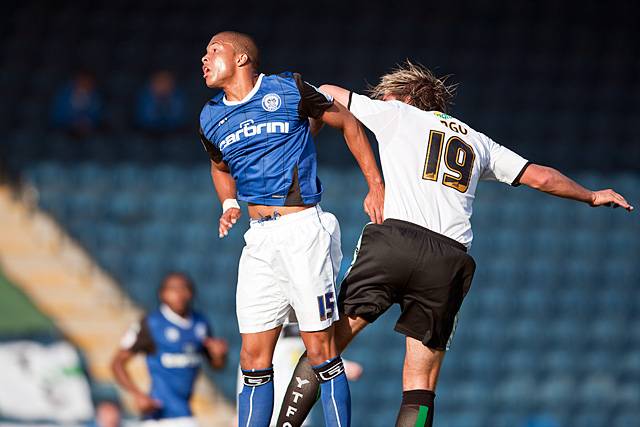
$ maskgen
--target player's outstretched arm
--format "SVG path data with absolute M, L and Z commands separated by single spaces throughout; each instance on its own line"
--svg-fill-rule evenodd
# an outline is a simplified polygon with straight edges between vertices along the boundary
M 382 223 L 384 216 L 384 184 L 379 170 L 370 144 L 362 127 L 357 120 L 344 106 L 337 102 L 324 112 L 321 117 L 323 122 L 332 127 L 342 130 L 346 143 L 361 169 L 369 187 L 369 192 L 364 201 L 364 209 L 373 223 Z
M 214 186 L 221 202 L 223 206 L 223 213 L 219 220 L 219 237 L 222 238 L 228 235 L 229 231 L 241 216 L 241 211 L 236 200 L 236 184 L 226 164 L 221 159 L 219 163 L 211 159 L 211 174 Z
M 584 187 L 561 173 L 555 169 L 535 164 L 530 164 L 524 172 L 519 182 L 530 187 L 556 196 L 584 202 L 594 207 L 600 206 L 621 207 L 629 211 L 635 209 L 619 194 L 611 189 L 596 191 L 592 191 Z
M 324 93 L 326 93 L 332 96 L 336 102 L 340 103 L 343 107 L 348 107 L 348 104 L 350 91 L 341 87 L 333 85 L 325 84 L 320 86 L 320 90 Z
M 119 385 L 133 395 L 137 409 L 142 413 L 147 413 L 152 412 L 162 406 L 161 403 L 141 391 L 131 378 L 126 368 L 127 362 L 135 355 L 132 351 L 120 349 L 113 358 L 111 366 L 114 377 Z

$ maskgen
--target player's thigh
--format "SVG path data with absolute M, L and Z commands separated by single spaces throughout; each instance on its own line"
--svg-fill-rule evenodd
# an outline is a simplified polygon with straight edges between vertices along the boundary
M 302 220 L 292 224 L 284 230 L 279 243 L 279 255 L 276 269 L 280 269 L 284 278 L 281 283 L 283 290 L 296 314 L 300 330 L 304 332 L 323 331 L 339 318 L 336 306 L 337 295 L 335 283 L 342 257 L 339 238 L 339 224 L 333 215 L 318 209 L 315 215 L 309 215 Z
M 406 337 L 406 352 L 403 371 L 403 391 L 422 389 L 430 390 L 434 391 L 436 387 L 438 378 L 445 354 L 445 351 L 432 349 L 426 346 L 420 341 L 410 337 Z
M 448 348 L 455 329 L 459 309 L 469 289 L 475 268 L 475 263 L 471 257 L 462 250 L 445 248 L 443 253 L 436 251 L 432 254 L 425 256 L 421 262 L 422 266 L 417 267 L 412 279 L 407 285 L 401 297 L 401 307 L 402 313 L 395 327 L 396 331 L 422 342 L 425 346 L 438 350 L 444 350 Z
M 339 354 L 343 352 L 357 334 L 370 324 L 364 319 L 358 316 L 348 316 L 342 313 L 339 320 L 335 324 L 335 335 L 336 349 Z
M 395 244 L 396 239 L 393 228 L 385 225 L 368 224 L 363 230 L 354 253 L 354 258 L 348 271 L 340 286 L 340 292 L 338 300 L 339 311 L 353 318 L 359 317 L 369 323 L 373 322 L 389 308 L 397 299 L 398 291 L 406 282 L 410 273 L 413 254 L 400 244 Z
M 256 333 L 270 330 L 283 324 L 290 310 L 287 296 L 282 291 L 274 272 L 269 258 L 257 248 L 248 244 L 243 250 L 239 264 L 236 297 L 236 310 L 240 333 Z

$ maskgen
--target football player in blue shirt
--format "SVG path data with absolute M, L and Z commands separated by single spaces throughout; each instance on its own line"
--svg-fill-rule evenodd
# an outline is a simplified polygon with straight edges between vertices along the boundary
M 124 389 L 133 394 L 137 408 L 142 414 L 145 421 L 154 426 L 191 427 L 196 426 L 189 404 L 195 382 L 201 366 L 202 354 L 206 357 L 214 369 L 223 368 L 226 359 L 227 345 L 224 340 L 212 337 L 211 330 L 204 316 L 191 310 L 191 304 L 194 294 L 193 283 L 185 273 L 173 272 L 164 277 L 159 290 L 160 308 L 148 314 L 138 323 L 132 326 L 123 338 L 120 349 L 115 356 L 112 363 L 112 370 L 117 381 Z M 133 381 L 126 370 L 126 363 L 137 353 L 145 353 L 147 366 L 151 379 L 151 390 L 147 395 Z
M 202 59 L 203 77 L 207 87 L 223 89 L 203 107 L 200 118 L 200 138 L 210 157 L 212 180 L 224 208 L 219 223 L 219 237 L 224 237 L 240 216 L 239 200 L 247 202 L 251 225 L 245 236 L 246 243 L 239 264 L 236 307 L 242 342 L 240 359 L 244 380 L 243 389 L 238 398 L 239 426 L 268 427 L 273 405 L 273 379 L 272 358 L 278 335 L 291 310 L 295 312 L 308 357 L 321 384 L 322 403 L 327 426 L 350 426 L 350 395 L 342 361 L 335 347 L 333 323 L 338 319 L 335 284 L 341 261 L 340 232 L 336 217 L 318 207 L 323 189 L 317 174 L 316 154 L 311 129 L 324 123 L 342 130 L 347 144 L 358 163 L 370 188 L 363 207 L 373 222 L 379 223 L 383 220 L 384 187 L 372 150 L 364 132 L 355 118 L 342 106 L 294 73 L 267 75 L 258 72 L 259 63 L 258 48 L 249 36 L 235 32 L 221 32 L 212 38 Z

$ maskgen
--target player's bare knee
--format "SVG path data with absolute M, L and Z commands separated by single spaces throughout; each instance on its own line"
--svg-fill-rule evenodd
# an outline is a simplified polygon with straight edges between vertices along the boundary
M 330 348 L 330 346 L 325 343 L 319 343 L 316 345 L 310 345 L 307 349 L 307 357 L 311 365 L 318 365 L 336 356 L 336 352 Z
M 339 354 L 337 353 L 333 326 L 325 330 L 314 332 L 301 332 L 301 336 L 303 339 L 307 352 L 307 357 L 311 365 L 318 365 L 337 356 Z
M 243 345 L 240 352 L 240 364 L 243 369 L 265 369 L 270 368 L 272 364 L 271 357 L 271 352 L 267 351 L 264 347 L 251 345 Z

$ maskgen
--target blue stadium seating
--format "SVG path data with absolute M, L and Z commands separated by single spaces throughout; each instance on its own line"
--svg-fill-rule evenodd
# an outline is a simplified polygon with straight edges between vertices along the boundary
M 313 83 L 335 82 L 360 91 L 405 56 L 420 61 L 462 83 L 452 114 L 536 162 L 561 167 L 589 187 L 611 186 L 640 206 L 640 179 L 637 172 L 640 146 L 633 124 L 640 114 L 638 69 L 637 4 L 631 1 L 611 7 L 601 2 L 543 2 L 478 0 L 462 2 L 454 14 L 448 1 L 417 6 L 408 0 L 374 8 L 363 0 L 330 4 L 338 13 L 322 24 L 326 31 L 310 31 L 309 13 L 298 8 L 277 8 L 267 2 L 254 2 L 248 15 L 245 3 L 219 5 L 191 0 L 176 3 L 145 0 L 136 2 L 96 0 L 90 7 L 29 0 L 7 4 L 3 16 L 0 77 L 0 155 L 37 186 L 41 206 L 55 216 L 140 305 L 149 308 L 156 303 L 155 287 L 164 271 L 180 268 L 190 271 L 198 285 L 199 305 L 231 344 L 231 366 L 214 377 L 230 398 L 234 395 L 238 342 L 234 311 L 234 289 L 246 215 L 226 239 L 217 239 L 218 200 L 212 189 L 207 160 L 196 133 L 198 109 L 211 94 L 200 82 L 197 63 L 212 30 L 230 25 L 253 33 L 264 49 L 263 62 L 266 73 L 294 68 Z M 439 427 L 553 427 L 536 421 L 541 414 L 555 418 L 557 427 L 597 426 L 636 427 L 640 418 L 640 314 L 638 310 L 640 227 L 636 216 L 610 209 L 592 209 L 564 200 L 548 198 L 528 189 L 481 183 L 475 204 L 473 222 L 476 237 L 471 252 L 479 264 L 473 285 L 461 312 L 458 332 L 446 360 L 439 387 L 436 423 Z M 358 339 L 346 355 L 365 364 L 365 378 L 353 386 L 354 418 L 374 427 L 392 426 L 400 396 L 400 364 L 404 351 L 402 337 L 391 331 L 398 311 L 394 309 Z M 318 137 L 320 163 L 331 167 L 320 171 L 326 190 L 323 206 L 340 219 L 344 258 L 341 273 L 346 270 L 366 218 L 360 202 L 366 188 L 343 141 L 329 130 Z M 95 72 L 107 108 L 104 129 L 82 140 L 48 129 L 50 98 L 76 67 L 89 65 Z M 133 98 L 152 70 L 169 66 L 187 96 L 194 128 L 173 135 L 151 136 L 131 128 Z M 616 22 L 602 38 L 603 22 Z M 396 10 L 412 10 L 399 17 Z
M 605 416 L 615 426 L 626 426 L 639 413 L 640 319 L 634 294 L 640 271 L 633 248 L 638 247 L 639 223 L 631 216 L 615 210 L 598 210 L 522 190 L 507 191 L 499 184 L 481 184 L 474 223 L 476 236 L 472 251 L 479 267 L 470 292 L 462 308 L 457 333 L 443 368 L 438 393 L 437 426 L 523 426 L 538 412 L 551 414 L 563 427 L 596 426 Z M 231 342 L 231 365 L 215 378 L 229 396 L 233 396 L 239 342 L 234 312 L 237 262 L 242 247 L 246 218 L 223 241 L 217 237 L 217 220 L 220 210 L 205 164 L 187 167 L 165 163 L 152 166 L 127 162 L 110 164 L 85 162 L 72 167 L 54 161 L 32 165 L 27 175 L 39 191 L 41 205 L 67 226 L 73 235 L 113 274 L 136 301 L 148 309 L 156 303 L 156 286 L 163 272 L 180 268 L 192 274 L 198 285 L 198 307 L 208 314 L 217 332 Z M 345 356 L 365 365 L 365 377 L 352 385 L 354 419 L 371 419 L 374 426 L 392 425 L 400 398 L 401 363 L 404 353 L 402 336 L 392 331 L 398 312 L 395 307 L 359 337 Z M 344 258 L 342 273 L 351 261 L 352 252 L 366 219 L 361 206 L 366 186 L 355 170 L 322 169 L 320 173 L 328 187 L 323 207 L 335 213 L 341 222 Z M 639 185 L 629 185 L 630 175 L 613 176 L 612 184 L 625 183 L 630 199 L 640 200 Z M 510 221 L 494 206 L 508 206 L 508 213 L 525 216 L 523 221 Z M 579 178 L 599 183 L 586 175 Z

